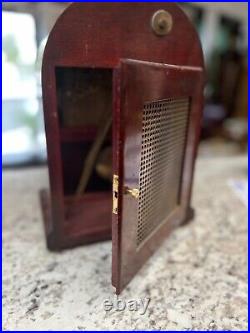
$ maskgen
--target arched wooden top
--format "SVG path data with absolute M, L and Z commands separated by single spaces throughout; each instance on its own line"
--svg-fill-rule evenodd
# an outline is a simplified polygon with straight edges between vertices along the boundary
M 44 56 L 43 67 L 52 66 L 78 66 L 112 68 L 117 66 L 121 58 L 126 58 L 161 63 L 188 66 L 194 66 L 203 67 L 203 56 L 199 39 L 197 33 L 188 18 L 175 3 L 74 3 L 70 5 L 58 19 L 50 35 L 45 49 Z M 164 9 L 172 15 L 173 21 L 173 26 L 171 32 L 165 36 L 157 36 L 153 31 L 151 25 L 151 19 L 154 13 L 159 9 Z

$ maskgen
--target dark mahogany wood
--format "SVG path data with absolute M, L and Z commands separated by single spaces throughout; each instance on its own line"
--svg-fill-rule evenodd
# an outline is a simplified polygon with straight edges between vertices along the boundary
M 69 248 L 98 241 L 109 240 L 111 239 L 111 226 L 112 212 L 110 208 L 112 205 L 112 196 L 105 193 L 90 194 L 85 198 L 80 198 L 76 201 L 70 197 L 65 198 L 64 204 L 66 213 L 65 217 L 62 221 L 63 225 L 62 226 L 65 236 L 59 244 L 53 237 L 56 233 L 51 232 L 54 222 L 51 215 L 51 200 L 49 192 L 46 190 L 40 190 L 40 198 L 45 228 L 47 247 L 51 250 L 58 251 L 64 248 Z M 89 209 L 89 207 L 98 206 L 99 204 L 99 209 Z M 84 216 L 84 229 L 82 226 L 83 221 L 82 220 Z M 67 209 L 71 211 L 68 217 L 67 210 Z M 103 223 L 100 225 L 100 220 Z
M 134 185 L 138 185 L 141 133 L 141 118 L 142 106 L 146 99 L 171 97 L 185 92 L 193 97 L 187 147 L 185 151 L 185 162 L 182 182 L 181 207 L 168 221 L 169 225 L 175 226 L 185 222 L 192 214 L 190 202 L 195 157 L 198 143 L 202 104 L 202 91 L 204 80 L 204 64 L 199 38 L 194 28 L 180 8 L 175 3 L 72 3 L 59 18 L 51 32 L 44 53 L 42 73 L 43 100 L 50 183 L 50 193 L 42 190 L 41 197 L 48 248 L 56 250 L 111 238 L 112 227 L 112 248 L 113 257 L 112 280 L 118 294 L 145 261 L 172 229 L 167 223 L 137 254 L 132 243 L 135 233 L 137 208 L 135 203 L 123 194 L 123 186 L 127 186 L 128 173 L 134 174 Z M 113 157 L 113 173 L 119 175 L 119 204 L 118 215 L 112 214 L 112 198 L 111 187 L 100 185 L 98 175 L 93 175 L 86 193 L 76 200 L 74 192 L 87 152 L 97 133 L 97 125 L 68 127 L 61 123 L 59 112 L 59 105 L 57 73 L 62 77 L 63 70 L 68 68 L 79 69 L 110 69 L 113 76 L 112 90 L 113 108 L 113 140 L 109 134 L 104 145 L 112 143 Z M 156 36 L 151 27 L 151 18 L 158 9 L 164 9 L 173 16 L 173 28 L 167 36 Z M 129 143 L 135 145 L 134 153 L 124 154 Z
M 203 82 L 203 68 L 157 64 L 153 63 L 130 60 L 122 60 L 121 65 L 117 72 L 119 79 L 120 88 L 117 95 L 117 122 L 122 119 L 122 126 L 120 126 L 117 141 L 123 143 L 119 145 L 118 170 L 120 181 L 118 209 L 118 215 L 113 215 L 113 227 L 112 239 L 115 244 L 119 244 L 119 250 L 117 246 L 112 250 L 117 252 L 113 258 L 113 282 L 118 294 L 125 286 L 146 260 L 166 237 L 173 228 L 186 222 L 192 215 L 192 210 L 190 206 L 190 200 L 195 157 L 197 146 L 197 133 L 199 132 L 201 117 Z M 138 200 L 128 195 L 124 195 L 124 188 L 139 188 L 139 178 L 141 154 L 142 130 L 142 110 L 145 102 L 163 100 L 169 98 L 177 98 L 189 95 L 191 103 L 186 143 L 180 199 L 180 204 L 143 245 L 138 249 L 136 243 L 136 234 L 138 210 Z

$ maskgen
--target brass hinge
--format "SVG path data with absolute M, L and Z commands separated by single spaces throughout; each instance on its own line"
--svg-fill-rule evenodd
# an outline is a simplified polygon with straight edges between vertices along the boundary
M 119 180 L 118 175 L 113 175 L 113 212 L 114 214 L 118 214 L 118 194 Z

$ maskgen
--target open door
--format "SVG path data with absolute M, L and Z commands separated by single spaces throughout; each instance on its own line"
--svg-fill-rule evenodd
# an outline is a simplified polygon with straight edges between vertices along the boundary
M 190 201 L 194 163 L 199 135 L 203 95 L 203 69 L 198 67 L 187 67 L 152 63 L 134 60 L 121 60 L 120 65 L 114 72 L 114 118 L 113 127 L 114 149 L 113 157 L 114 163 L 112 239 L 112 281 L 118 295 L 121 291 L 174 227 L 184 223 L 191 215 Z

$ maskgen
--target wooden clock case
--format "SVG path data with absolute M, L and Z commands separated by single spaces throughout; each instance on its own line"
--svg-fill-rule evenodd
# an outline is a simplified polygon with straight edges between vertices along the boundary
M 41 190 L 41 199 L 48 248 L 53 251 L 112 238 L 112 282 L 119 294 L 147 259 L 174 228 L 192 218 L 193 211 L 190 205 L 194 166 L 199 136 L 203 102 L 204 68 L 202 51 L 197 33 L 181 9 L 175 3 L 72 3 L 59 18 L 50 34 L 44 54 L 42 72 L 42 85 L 50 183 L 50 191 Z M 96 148 L 96 152 L 112 150 L 113 184 L 99 175 L 96 168 L 97 154 L 92 155 L 92 168 L 82 194 L 78 190 L 79 182 L 87 160 Z M 100 147 L 95 147 L 96 139 L 106 125 L 106 132 L 102 139 Z M 112 124 L 108 125 L 109 118 Z

